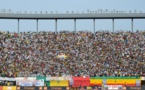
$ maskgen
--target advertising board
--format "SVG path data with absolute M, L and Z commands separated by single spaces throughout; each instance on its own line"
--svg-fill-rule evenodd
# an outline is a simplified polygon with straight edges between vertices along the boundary
M 122 88 L 124 86 L 120 85 L 104 85 L 104 88 L 107 88 L 109 90 L 117 90 Z
M 35 78 L 31 77 L 27 77 L 29 78 L 25 77 L 19 77 L 17 78 L 16 79 L 16 85 L 21 86 L 44 86 L 44 79 L 35 80 L 37 79 L 34 77 Z
M 136 86 L 132 87 L 126 87 L 126 90 L 143 90 L 145 89 L 141 89 L 143 88 L 139 86 Z

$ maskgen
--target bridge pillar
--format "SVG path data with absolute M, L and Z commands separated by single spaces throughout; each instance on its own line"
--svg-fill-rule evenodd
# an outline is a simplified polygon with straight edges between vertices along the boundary
M 93 19 L 94 29 L 94 35 L 95 33 L 95 19 Z
M 112 29 L 114 33 L 114 17 L 112 20 Z
M 76 19 L 74 19 L 74 30 L 76 34 Z
M 131 26 L 132 30 L 133 33 L 134 29 L 133 26 L 134 28 L 133 17 L 131 21 L 132 22 Z
M 38 18 L 36 21 L 37 32 L 38 34 Z
M 57 33 L 57 19 L 55 19 L 55 33 Z
M 18 31 L 18 35 L 19 33 L 19 18 L 18 21 L 18 29 L 17 27 Z

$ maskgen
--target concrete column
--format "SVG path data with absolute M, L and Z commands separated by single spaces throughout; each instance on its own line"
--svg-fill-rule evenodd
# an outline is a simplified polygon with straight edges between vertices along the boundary
M 19 18 L 18 20 L 18 35 L 19 33 Z
M 94 29 L 94 35 L 95 33 L 95 19 L 93 19 Z
M 76 34 L 76 19 L 74 19 L 74 30 Z
M 133 26 L 134 28 L 133 24 L 134 25 L 133 21 L 133 17 L 131 21 L 132 22 L 131 26 L 132 30 L 133 33 L 134 30 Z
M 55 33 L 57 33 L 57 19 L 55 19 Z
M 114 19 L 112 19 L 112 29 L 114 33 Z
M 37 32 L 38 34 L 38 18 L 36 21 Z

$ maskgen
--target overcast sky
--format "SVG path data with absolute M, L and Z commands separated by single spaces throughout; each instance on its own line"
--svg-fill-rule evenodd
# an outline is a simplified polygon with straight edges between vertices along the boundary
M 10 9 L 15 12 L 18 11 L 24 12 L 26 11 L 30 13 L 31 12 L 35 12 L 35 11 L 39 12 L 41 11 L 50 13 L 51 11 L 61 13 L 66 13 L 66 11 L 83 12 L 81 11 L 87 12 L 87 10 L 96 11 L 99 9 L 106 10 L 106 9 L 110 11 L 115 9 L 118 10 L 122 10 L 128 12 L 131 10 L 133 13 L 136 8 L 137 12 L 141 12 L 139 11 L 145 12 L 145 0 L 0 0 L 0 12 L 4 11 L 2 10 L 4 9 L 8 11 Z M 17 21 L 15 20 L 0 20 L 0 30 L 12 31 L 17 31 Z M 36 21 L 34 20 L 20 20 L 20 31 L 36 31 Z M 55 26 L 54 20 L 40 20 L 39 23 L 39 30 L 42 31 L 42 30 L 49 31 L 49 30 L 54 31 L 55 29 L 54 24 Z M 96 20 L 96 31 L 99 30 L 112 30 L 112 21 L 110 20 Z M 93 30 L 93 21 L 91 20 L 77 20 L 77 30 Z M 119 29 L 127 30 L 131 30 L 131 20 L 115 20 L 115 30 L 121 30 Z M 73 20 L 58 20 L 58 30 L 72 30 L 74 29 Z M 145 19 L 142 19 L 138 20 L 134 20 L 134 29 L 137 30 L 145 30 Z

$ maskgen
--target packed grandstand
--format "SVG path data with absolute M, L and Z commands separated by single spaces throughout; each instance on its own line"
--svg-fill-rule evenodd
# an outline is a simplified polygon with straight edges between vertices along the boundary
M 3 77 L 16 77 L 14 76 L 20 77 L 53 76 L 92 76 L 145 76 L 145 31 L 129 32 L 121 31 L 115 32 L 111 32 L 103 31 L 94 33 L 87 31 L 80 31 L 75 33 L 68 31 L 64 31 L 56 33 L 54 32 L 42 32 L 35 33 L 37 32 L 23 32 L 19 33 L 5 32 L 0 32 L 0 76 Z

